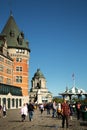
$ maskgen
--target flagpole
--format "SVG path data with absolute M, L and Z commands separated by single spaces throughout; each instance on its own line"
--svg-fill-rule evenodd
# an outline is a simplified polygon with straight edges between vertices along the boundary
M 75 89 L 75 76 L 73 72 L 72 76 L 73 82 L 73 86 Z

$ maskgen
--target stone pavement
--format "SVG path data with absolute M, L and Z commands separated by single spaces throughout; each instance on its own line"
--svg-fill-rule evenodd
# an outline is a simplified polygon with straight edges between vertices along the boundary
M 27 121 L 23 122 L 21 120 L 20 110 L 18 109 L 16 110 L 8 110 L 7 112 L 7 116 L 5 118 L 1 117 L 0 120 L 0 130 L 87 130 L 87 122 L 83 122 L 82 120 L 78 121 L 77 120 L 74 116 L 72 121 L 70 121 L 69 126 L 69 128 L 61 128 L 61 119 L 56 118 L 52 118 L 52 115 L 47 115 L 46 111 L 44 111 L 42 115 L 41 115 L 39 110 L 35 110 L 34 112 L 34 116 L 33 121 L 30 122 L 27 115 L 26 120 Z

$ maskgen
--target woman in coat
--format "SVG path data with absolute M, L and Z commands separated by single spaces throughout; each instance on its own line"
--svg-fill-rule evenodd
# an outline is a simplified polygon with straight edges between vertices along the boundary
M 23 108 L 22 106 L 21 111 L 21 115 L 22 121 L 25 121 L 28 111 L 27 106 L 24 102 Z

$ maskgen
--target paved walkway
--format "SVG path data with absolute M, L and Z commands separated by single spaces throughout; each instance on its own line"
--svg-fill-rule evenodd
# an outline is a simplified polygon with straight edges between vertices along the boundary
M 7 116 L 5 118 L 1 117 L 0 120 L 0 130 L 67 130 L 65 129 L 69 130 L 87 130 L 87 122 L 83 124 L 83 121 L 82 120 L 78 121 L 77 120 L 74 116 L 72 121 L 70 121 L 69 126 L 69 128 L 68 129 L 66 128 L 61 128 L 61 118 L 60 120 L 57 118 L 52 118 L 52 115 L 47 115 L 46 111 L 44 111 L 42 115 L 41 115 L 39 110 L 35 110 L 34 112 L 34 116 L 33 121 L 30 122 L 28 118 L 28 115 L 25 122 L 21 122 L 21 119 L 20 110 L 8 110 L 7 112 Z

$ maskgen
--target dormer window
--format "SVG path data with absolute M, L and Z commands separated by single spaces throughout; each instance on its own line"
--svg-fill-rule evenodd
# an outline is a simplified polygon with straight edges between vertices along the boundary
M 14 30 L 11 30 L 10 32 L 10 36 L 13 37 L 15 36 Z
M 22 34 L 19 35 L 17 41 L 18 39 L 18 44 L 21 45 L 22 45 L 23 39 L 24 38 L 20 35 Z
M 19 41 L 19 45 L 22 45 L 22 39 L 20 37 Z
M 25 33 L 21 32 L 21 35 L 24 40 L 24 34 Z

